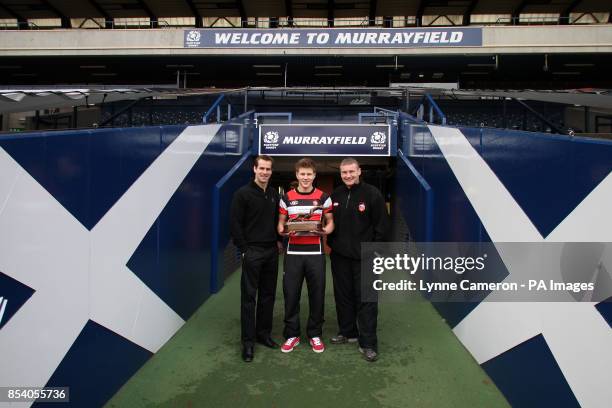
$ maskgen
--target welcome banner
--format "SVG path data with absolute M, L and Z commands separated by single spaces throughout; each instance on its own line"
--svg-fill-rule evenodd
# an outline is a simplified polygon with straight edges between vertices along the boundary
M 368 29 L 364 28 L 350 29 L 210 29 L 185 30 L 184 35 L 184 48 L 191 48 L 365 48 L 408 48 L 431 47 L 470 47 L 482 45 L 482 28 L 436 28 Z

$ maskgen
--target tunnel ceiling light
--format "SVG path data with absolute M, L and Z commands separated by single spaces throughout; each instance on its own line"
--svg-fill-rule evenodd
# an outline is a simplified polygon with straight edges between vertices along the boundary
M 80 65 L 80 68 L 83 69 L 106 69 L 106 65 Z
M 494 63 L 468 63 L 467 66 L 470 67 L 494 67 L 497 65 Z
M 444 75 L 444 73 L 433 73 L 432 78 L 437 79 L 442 78 Z
M 251 67 L 256 68 L 280 68 L 280 65 L 254 65 Z
M 343 74 L 339 73 L 316 73 L 313 75 L 318 76 L 340 76 Z
M 461 72 L 462 75 L 485 75 L 489 74 L 487 72 L 471 71 L 464 71 L 466 72 Z
M 378 64 L 377 63 L 376 68 L 404 68 L 404 65 L 402 64 L 396 64 L 398 65 L 392 64 Z
M 344 67 L 341 65 L 317 65 L 313 68 L 318 69 L 341 69 Z
M 259 76 L 281 76 L 282 74 L 283 73 L 271 72 L 257 72 L 256 75 Z

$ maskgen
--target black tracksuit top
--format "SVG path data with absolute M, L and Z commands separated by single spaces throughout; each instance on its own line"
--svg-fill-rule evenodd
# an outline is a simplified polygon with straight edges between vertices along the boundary
M 350 189 L 344 184 L 335 189 L 331 196 L 333 208 L 334 223 L 335 227 L 333 233 L 328 236 L 328 244 L 334 252 L 349 258 L 361 260 L 361 242 L 379 242 L 384 240 L 388 223 L 388 217 L 385 203 L 381 193 L 373 186 L 362 181 Z
M 248 246 L 257 246 L 264 247 L 275 245 L 278 237 L 277 232 L 279 197 L 278 191 L 268 184 L 267 188 L 264 192 L 253 180 L 250 183 L 242 187 L 235 192 L 233 197 L 230 214 L 231 230 L 231 235 L 234 243 L 243 254 L 246 251 Z

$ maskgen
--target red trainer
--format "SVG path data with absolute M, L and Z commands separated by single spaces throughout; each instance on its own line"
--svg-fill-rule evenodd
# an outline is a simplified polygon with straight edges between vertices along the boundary
M 317 353 L 321 353 L 325 350 L 325 346 L 319 337 L 315 337 L 310 340 L 310 345 L 312 346 L 312 350 Z
M 281 350 L 283 353 L 287 353 L 292 352 L 294 348 L 298 346 L 300 342 L 300 338 L 298 337 L 291 337 L 286 340 L 284 344 L 282 345 Z

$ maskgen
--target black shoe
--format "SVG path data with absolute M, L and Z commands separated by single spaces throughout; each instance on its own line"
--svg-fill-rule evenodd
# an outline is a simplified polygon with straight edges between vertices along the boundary
M 355 343 L 359 340 L 358 339 L 357 337 L 347 337 L 341 334 L 338 334 L 330 339 L 331 344 L 340 344 L 351 343 Z
M 251 362 L 253 361 L 254 353 L 254 349 L 252 345 L 244 345 L 242 349 L 242 359 L 246 362 Z
M 370 348 L 361 348 L 360 346 L 359 350 L 365 360 L 369 362 L 373 362 L 377 360 L 378 359 L 378 355 L 376 351 L 374 349 Z
M 270 348 L 274 349 L 279 347 L 279 344 L 275 342 L 272 338 L 269 337 L 265 339 L 258 339 L 257 342 L 258 343 Z

